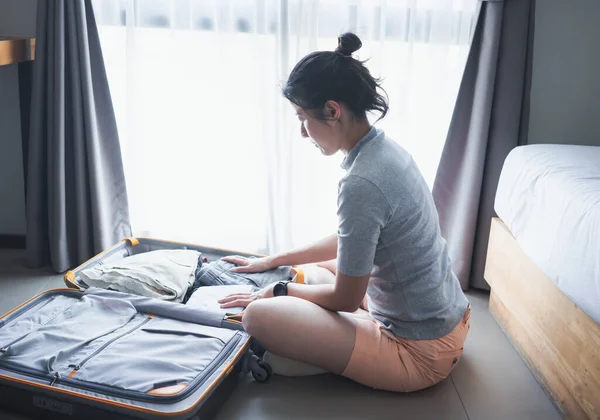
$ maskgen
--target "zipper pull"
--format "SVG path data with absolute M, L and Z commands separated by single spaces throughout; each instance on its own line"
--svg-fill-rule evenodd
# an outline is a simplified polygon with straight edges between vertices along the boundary
M 8 347 L 2 347 L 4 348 L 0 348 L 0 354 L 2 354 L 6 353 L 9 349 Z
M 71 364 L 67 367 L 74 369 L 69 373 L 68 378 L 70 379 L 74 377 L 79 369 L 80 369 L 80 365 L 76 364 Z
M 50 386 L 53 386 L 60 378 L 60 374 L 57 372 L 55 372 L 54 375 L 54 377 L 50 384 Z

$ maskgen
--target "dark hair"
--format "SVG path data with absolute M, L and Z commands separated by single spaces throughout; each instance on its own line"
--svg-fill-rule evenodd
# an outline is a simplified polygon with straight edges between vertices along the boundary
M 291 102 L 306 111 L 312 112 L 317 118 L 325 119 L 321 113 L 326 101 L 332 100 L 345 104 L 358 118 L 366 118 L 366 112 L 378 111 L 381 113 L 380 119 L 384 117 L 388 111 L 387 94 L 385 97 L 376 90 L 380 89 L 385 93 L 380 84 L 380 80 L 374 78 L 362 62 L 352 57 L 352 53 L 360 49 L 362 43 L 358 36 L 352 33 L 344 33 L 338 39 L 338 45 L 335 51 L 320 51 L 311 53 L 300 60 L 294 67 L 282 89 L 283 96 Z

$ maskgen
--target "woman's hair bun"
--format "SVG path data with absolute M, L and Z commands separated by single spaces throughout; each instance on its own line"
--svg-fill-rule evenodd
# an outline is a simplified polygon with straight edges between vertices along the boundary
M 348 32 L 343 34 L 338 37 L 338 45 L 335 52 L 340 54 L 344 56 L 350 56 L 356 51 L 360 49 L 362 45 L 362 43 L 359 37 L 353 33 Z

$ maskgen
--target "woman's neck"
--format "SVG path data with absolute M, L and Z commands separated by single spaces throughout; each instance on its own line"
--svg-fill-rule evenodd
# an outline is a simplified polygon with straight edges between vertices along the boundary
M 371 126 L 367 118 L 356 121 L 353 121 L 350 126 L 348 130 L 348 134 L 344 136 L 346 140 L 342 146 L 340 150 L 347 156 L 357 143 L 371 130 Z

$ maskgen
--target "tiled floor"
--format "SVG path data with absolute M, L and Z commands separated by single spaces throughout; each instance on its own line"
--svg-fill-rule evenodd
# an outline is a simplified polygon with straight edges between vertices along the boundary
M 560 415 L 513 348 L 488 311 L 488 294 L 470 291 L 468 296 L 472 304 L 471 330 L 465 346 L 465 354 L 449 378 L 438 385 L 423 391 L 405 395 L 374 391 L 334 375 L 326 375 L 304 378 L 292 378 L 274 377 L 268 384 L 259 384 L 248 380 L 241 384 L 218 414 L 218 420 L 241 419 L 387 419 L 456 419 L 483 420 L 560 419 Z M 65 287 L 61 277 L 43 269 L 33 270 L 24 268 L 24 255 L 23 251 L 0 250 L 0 315 L 37 293 L 48 288 Z M 23 419 L 18 416 L 0 412 L 0 420 Z

